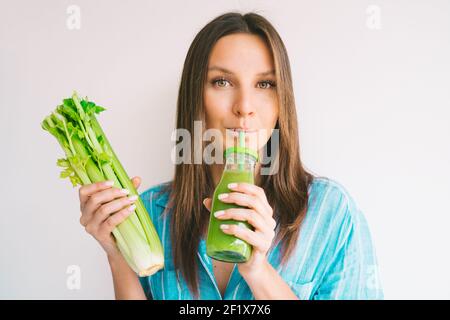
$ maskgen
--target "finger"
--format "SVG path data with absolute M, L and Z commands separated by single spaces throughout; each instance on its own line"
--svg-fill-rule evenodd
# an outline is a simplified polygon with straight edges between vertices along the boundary
M 206 207 L 208 211 L 212 211 L 211 210 L 212 201 L 211 198 L 205 198 L 203 201 L 204 206 Z
M 219 194 L 219 200 L 226 203 L 234 203 L 241 206 L 246 207 L 253 209 L 260 214 L 266 217 L 271 217 L 272 214 L 270 213 L 264 203 L 262 203 L 260 199 L 254 196 L 238 192 L 232 192 L 227 194 L 228 193 Z
M 94 214 L 92 218 L 91 223 L 99 225 L 105 221 L 111 215 L 127 207 L 136 202 L 139 197 L 135 195 L 118 199 L 117 199 L 102 205 Z
M 232 183 L 228 184 L 228 188 L 233 191 L 238 192 L 240 192 L 251 195 L 261 200 L 266 208 L 267 208 L 264 212 L 268 213 L 267 217 L 272 217 L 273 215 L 273 211 L 267 199 L 264 189 L 256 185 L 251 184 L 242 182 L 238 183 Z
M 111 216 L 103 222 L 100 226 L 99 230 L 102 234 L 104 232 L 107 233 L 111 233 L 114 229 L 114 228 L 125 220 L 136 208 L 134 204 L 130 206 L 119 211 Z
M 253 210 L 251 209 L 232 208 L 220 211 L 215 211 L 214 215 L 217 219 L 224 220 L 228 220 L 230 219 L 238 221 L 243 221 L 247 222 L 255 228 L 255 231 L 268 232 L 273 230 L 272 226 L 267 223 L 263 218 L 263 217 Z
M 136 176 L 137 177 L 133 177 L 131 180 L 135 188 L 138 189 L 141 183 L 141 179 L 142 180 L 140 177 Z
M 123 197 L 124 197 L 130 193 L 129 190 L 125 189 L 114 188 L 110 188 L 105 190 L 92 194 L 87 201 L 85 205 L 84 211 L 87 212 L 92 212 L 96 210 L 103 204 L 111 201 L 118 198 Z
M 273 239 L 269 239 L 266 237 L 262 237 L 254 231 L 250 230 L 251 229 L 244 228 L 238 225 L 228 224 L 222 224 L 220 227 L 224 233 L 234 236 L 245 241 L 251 245 L 257 250 L 263 252 L 267 252 L 270 248 L 271 243 Z
M 81 186 L 79 189 L 80 206 L 81 210 L 88 199 L 91 195 L 95 193 L 112 187 L 114 182 L 112 181 L 102 181 L 104 182 L 99 182 L 87 185 Z
M 103 204 L 107 202 L 111 201 L 117 198 L 124 197 L 130 192 L 126 189 L 110 188 L 105 190 L 95 193 L 91 195 L 85 204 L 82 211 L 83 213 L 79 221 L 84 225 L 92 218 L 92 214 Z
M 264 190 L 260 187 L 256 185 L 242 182 L 238 183 L 232 183 L 228 184 L 228 188 L 233 191 L 238 192 L 240 192 L 255 196 L 260 198 L 267 204 L 269 204 Z

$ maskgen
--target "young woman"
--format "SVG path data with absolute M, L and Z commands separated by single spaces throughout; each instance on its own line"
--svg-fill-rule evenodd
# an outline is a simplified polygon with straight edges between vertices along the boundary
M 173 180 L 148 189 L 141 196 L 163 244 L 165 256 L 165 268 L 147 278 L 140 278 L 129 268 L 116 247 L 111 231 L 129 215 L 128 207 L 136 200 L 121 194 L 120 190 L 100 183 L 80 187 L 81 223 L 106 251 L 112 272 L 116 298 L 121 299 L 351 299 L 378 299 L 383 297 L 377 274 L 377 263 L 368 227 L 363 215 L 351 197 L 341 185 L 329 179 L 316 177 L 306 171 L 301 164 L 296 112 L 289 61 L 284 44 L 273 26 L 262 16 L 252 13 L 247 14 L 229 13 L 218 17 L 206 25 L 197 35 L 190 47 L 184 64 L 177 106 L 177 128 L 183 128 L 194 134 L 194 121 L 202 121 L 203 129 L 216 129 L 223 133 L 223 145 L 227 142 L 227 133 L 230 129 L 248 131 L 278 129 L 279 137 L 276 150 L 270 150 L 272 135 L 257 143 L 258 152 L 275 154 L 277 170 L 274 174 L 262 175 L 261 170 L 265 165 L 257 164 L 255 172 L 255 185 L 239 183 L 220 201 L 241 205 L 243 209 L 226 210 L 218 219 L 230 219 L 246 221 L 253 226 L 254 231 L 231 225 L 222 230 L 246 241 L 254 247 L 248 262 L 236 264 L 217 261 L 207 257 L 205 241 L 210 215 L 211 198 L 224 168 L 223 164 L 177 163 Z M 134 177 L 133 182 L 137 188 L 140 184 L 140 178 Z

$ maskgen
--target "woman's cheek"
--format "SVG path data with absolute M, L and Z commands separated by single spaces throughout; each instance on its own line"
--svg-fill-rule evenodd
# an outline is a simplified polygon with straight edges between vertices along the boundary
M 232 102 L 230 102 L 230 98 L 227 94 L 221 93 L 216 90 L 205 90 L 204 97 L 204 102 L 206 115 L 207 127 L 212 128 L 223 129 L 222 127 L 224 123 L 229 123 L 229 119 L 231 110 Z
M 279 106 L 278 101 L 276 96 L 272 91 L 272 94 L 264 100 L 262 105 L 266 106 L 265 107 L 264 109 L 265 111 L 263 115 L 264 119 L 264 123 L 266 127 L 274 128 L 278 119 L 279 113 Z

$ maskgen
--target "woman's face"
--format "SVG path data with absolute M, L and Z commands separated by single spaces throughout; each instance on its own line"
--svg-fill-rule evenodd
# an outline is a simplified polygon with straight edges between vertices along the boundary
M 222 37 L 214 46 L 209 59 L 207 77 L 205 84 L 203 101 L 205 107 L 206 125 L 208 129 L 214 128 L 219 129 L 226 140 L 222 140 L 224 148 L 231 146 L 236 142 L 237 131 L 242 130 L 246 131 L 246 145 L 253 148 L 261 149 L 267 142 L 277 121 L 279 109 L 278 104 L 273 60 L 271 52 L 267 45 L 259 36 L 241 33 Z

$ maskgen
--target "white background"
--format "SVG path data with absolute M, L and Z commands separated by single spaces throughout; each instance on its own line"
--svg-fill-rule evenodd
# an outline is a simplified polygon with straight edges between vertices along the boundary
M 431 0 L 261 1 L 80 1 L 10 1 L 0 0 L 0 124 L 2 182 L 0 188 L 2 203 L 0 230 L 0 298 L 7 299 L 110 299 L 114 297 L 110 270 L 101 247 L 79 226 L 78 189 L 72 189 L 68 180 L 60 180 L 55 160 L 63 154 L 54 138 L 40 128 L 40 120 L 75 89 L 108 109 L 99 119 L 130 176 L 139 175 L 144 179 L 140 192 L 155 184 L 171 179 L 173 170 L 170 157 L 177 93 L 182 67 L 187 50 L 196 33 L 209 21 L 218 15 L 230 10 L 255 11 L 267 17 L 275 26 L 286 44 L 291 61 L 299 120 L 302 158 L 308 169 L 338 181 L 351 193 L 367 217 L 378 253 L 381 277 L 387 299 L 450 299 L 450 293 L 450 144 L 450 0 Z M 81 30 L 67 29 L 67 7 L 74 4 L 81 8 Z M 66 268 L 76 264 L 81 270 L 80 290 L 68 290 Z M 366 10 L 372 4 L 380 9 L 381 29 L 371 29 L 367 24 L 370 15 Z

